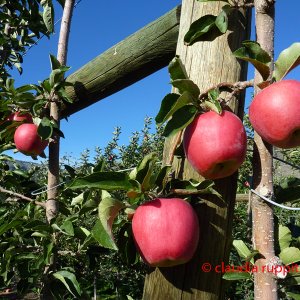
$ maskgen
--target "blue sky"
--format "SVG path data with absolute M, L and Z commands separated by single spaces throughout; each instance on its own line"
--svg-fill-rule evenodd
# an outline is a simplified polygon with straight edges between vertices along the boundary
M 92 150 L 97 146 L 104 148 L 110 140 L 115 127 L 121 125 L 122 131 L 120 143 L 127 144 L 130 134 L 142 128 L 146 116 L 155 117 L 159 109 L 161 100 L 170 90 L 168 71 L 165 68 L 127 88 L 71 116 L 68 121 L 62 121 L 61 126 L 66 138 L 61 140 L 61 155 L 69 154 L 77 158 L 83 150 L 88 149 Z M 181 3 L 177 0 L 127 1 L 117 1 L 81 0 L 74 11 L 70 37 L 67 66 L 71 66 L 70 74 L 104 51 L 170 10 Z M 35 46 L 30 49 L 24 59 L 22 77 L 15 72 L 13 74 L 16 80 L 16 86 L 37 82 L 48 77 L 50 72 L 49 53 L 56 55 L 59 30 L 59 23 L 56 28 L 56 34 L 49 39 L 44 38 Z M 277 0 L 276 15 L 275 58 L 284 49 L 294 42 L 300 41 L 299 31 L 300 25 L 300 19 L 298 13 L 300 9 L 300 2 L 296 0 Z M 300 79 L 300 74 L 298 68 L 288 76 L 295 79 Z M 14 158 L 25 160 L 31 160 L 31 158 L 17 153 Z M 59 19 L 62 13 L 61 9 L 57 7 L 55 20 Z M 254 77 L 250 71 L 249 78 Z

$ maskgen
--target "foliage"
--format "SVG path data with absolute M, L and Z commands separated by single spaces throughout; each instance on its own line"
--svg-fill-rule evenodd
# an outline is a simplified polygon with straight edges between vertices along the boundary
M 0 77 L 4 82 L 9 75 L 8 69 L 16 67 L 20 73 L 22 73 L 22 69 L 21 65 L 26 48 L 32 45 L 43 35 L 50 36 L 54 28 L 54 13 L 52 0 L 35 0 L 31 1 L 27 0 L 0 0 L 0 11 L 1 21 L 0 30 L 1 34 L 0 45 Z

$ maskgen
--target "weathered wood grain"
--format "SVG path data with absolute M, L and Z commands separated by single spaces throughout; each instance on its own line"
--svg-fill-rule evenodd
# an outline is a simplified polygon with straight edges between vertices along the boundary
M 224 289 L 222 274 L 215 271 L 215 266 L 227 261 L 231 244 L 231 234 L 232 222 L 236 192 L 237 177 L 236 174 L 225 179 L 216 181 L 219 192 L 223 195 L 224 202 L 215 198 L 203 199 L 196 208 L 199 217 L 200 231 L 200 242 L 195 256 L 189 263 L 172 268 L 155 268 L 147 276 L 144 289 L 143 300 L 150 300 L 168 299 L 173 300 L 215 300 L 223 299 Z M 236 50 L 247 37 L 247 19 L 244 13 L 231 14 L 229 31 L 225 35 L 218 37 L 209 42 L 200 42 L 188 47 L 184 45 L 183 38 L 191 23 L 202 16 L 208 14 L 218 15 L 224 3 L 220 1 L 203 3 L 195 0 L 183 0 L 178 44 L 176 53 L 181 57 L 190 78 L 199 85 L 201 92 L 221 82 L 234 82 L 246 79 L 246 65 L 240 62 L 232 55 L 232 51 Z M 173 165 L 179 178 L 188 179 L 199 179 L 199 177 L 186 160 L 175 160 Z M 243 112 L 243 101 L 241 97 L 238 105 L 237 101 L 232 101 L 231 106 L 237 112 Z M 165 147 L 165 158 L 169 157 L 169 152 L 176 137 L 167 140 Z M 212 266 L 210 272 L 204 272 L 201 268 L 204 263 L 208 263 Z
M 74 88 L 68 88 L 67 93 L 74 103 L 67 105 L 62 112 L 62 117 L 66 117 L 128 86 L 166 66 L 175 55 L 179 29 L 180 11 L 180 5 L 166 14 L 125 39 L 109 49 L 82 67 L 67 78 L 68 81 L 74 84 Z

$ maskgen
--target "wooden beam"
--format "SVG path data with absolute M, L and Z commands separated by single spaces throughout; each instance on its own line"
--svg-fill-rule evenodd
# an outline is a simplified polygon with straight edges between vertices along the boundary
M 215 300 L 224 299 L 225 284 L 222 278 L 223 274 L 215 271 L 215 267 L 223 262 L 227 264 L 231 245 L 231 234 L 237 183 L 237 174 L 216 181 L 216 187 L 225 201 L 212 197 L 201 197 L 200 203 L 195 207 L 199 218 L 200 232 L 200 239 L 198 248 L 192 260 L 186 264 L 168 268 L 161 268 L 151 269 L 147 275 L 144 288 L 143 300 L 163 299 L 182 300 Z M 229 18 L 229 29 L 227 33 L 208 42 L 200 42 L 188 47 L 184 45 L 183 38 L 192 22 L 207 14 L 218 15 L 222 9 L 223 1 L 215 1 L 204 3 L 194 0 L 183 0 L 178 44 L 176 53 L 181 57 L 189 76 L 203 91 L 222 82 L 234 82 L 247 79 L 247 71 L 246 64 L 238 61 L 231 52 L 240 47 L 242 41 L 249 38 L 247 31 L 247 22 L 251 18 L 247 18 L 244 11 L 232 13 Z M 199 175 L 195 172 L 186 160 L 175 158 L 173 162 L 176 177 L 186 179 L 199 179 Z M 165 162 L 167 162 L 178 136 L 174 135 L 166 140 L 164 152 Z M 243 110 L 243 96 L 237 101 L 232 100 L 231 107 L 235 112 L 240 112 L 240 117 Z
M 181 6 L 178 6 L 161 17 L 125 39 L 109 49 L 82 67 L 67 78 L 67 81 L 73 83 L 74 87 L 67 89 L 67 94 L 74 102 L 66 106 L 62 111 L 62 118 L 70 115 L 81 110 L 106 97 L 113 94 L 147 76 L 168 65 L 168 64 L 175 55 L 177 41 L 178 37 Z

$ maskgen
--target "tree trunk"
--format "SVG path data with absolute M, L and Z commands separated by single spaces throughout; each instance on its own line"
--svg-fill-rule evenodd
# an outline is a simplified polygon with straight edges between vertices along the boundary
M 267 203 L 263 202 L 259 197 L 252 193 L 251 198 L 251 203 L 253 228 L 253 245 L 254 249 L 259 251 L 263 257 L 255 261 L 259 271 L 254 273 L 254 281 L 255 285 L 254 292 L 256 300 L 260 299 L 277 300 L 277 283 L 272 272 L 263 272 L 263 268 L 273 261 L 276 266 L 276 259 L 274 249 L 274 221 L 273 208 Z M 272 158 L 273 150 L 272 146 L 264 142 L 257 133 L 255 133 L 254 140 L 253 167 L 253 180 L 255 190 L 264 196 L 271 197 L 273 194 L 273 160 Z M 265 0 L 255 0 L 256 20 L 256 28 L 257 40 L 260 44 L 262 48 L 270 54 L 273 62 L 274 48 L 274 2 Z M 259 88 L 256 85 L 262 81 L 262 78 L 257 71 L 255 75 L 255 94 L 259 92 Z
M 231 245 L 231 235 L 232 221 L 236 192 L 237 174 L 225 179 L 216 181 L 218 190 L 224 198 L 224 202 L 215 198 L 203 199 L 196 209 L 198 214 L 200 226 L 200 241 L 196 254 L 192 260 L 187 264 L 171 268 L 152 269 L 146 278 L 143 299 L 147 300 L 162 299 L 222 299 L 224 292 L 224 288 L 222 284 L 222 274 L 215 271 L 215 267 L 228 260 L 229 252 Z M 190 78 L 199 86 L 202 91 L 221 82 L 235 82 L 246 79 L 247 68 L 245 63 L 236 60 L 232 52 L 241 46 L 241 42 L 249 37 L 250 21 L 250 11 L 248 15 L 243 11 L 232 14 L 229 21 L 229 31 L 224 35 L 209 42 L 200 42 L 188 47 L 184 45 L 183 38 L 191 23 L 202 16 L 208 14 L 218 15 L 224 3 L 220 2 L 214 2 L 200 3 L 195 0 L 184 0 L 182 7 L 177 52 L 184 64 Z M 173 165 L 178 177 L 186 179 L 199 179 L 199 175 L 192 169 L 187 161 L 175 159 Z M 176 136 L 166 141 L 164 156 L 164 160 L 168 162 L 169 152 L 177 137 Z M 243 110 L 243 96 L 242 94 L 239 103 L 232 101 L 231 106 L 242 118 Z

